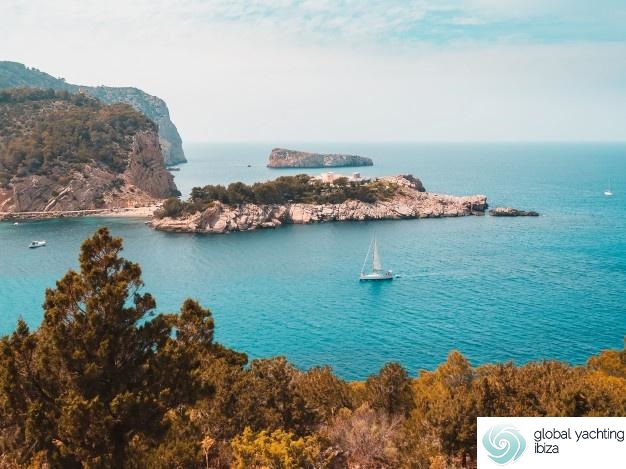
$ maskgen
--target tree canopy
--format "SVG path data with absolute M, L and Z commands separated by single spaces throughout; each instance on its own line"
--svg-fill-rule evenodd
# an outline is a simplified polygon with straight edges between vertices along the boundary
M 23 320 L 18 323 L 17 331 L 1 341 L 0 390 L 0 412 L 4 423 L 2 445 L 19 463 L 40 459 L 65 467 L 85 465 L 91 467 L 123 467 L 128 458 L 131 444 L 137 437 L 148 440 L 161 438 L 167 429 L 163 416 L 172 406 L 184 403 L 192 396 L 206 395 L 211 390 L 196 382 L 193 372 L 198 367 L 194 360 L 212 348 L 213 324 L 210 312 L 191 300 L 184 302 L 179 315 L 150 316 L 156 305 L 152 295 L 143 292 L 140 266 L 121 257 L 122 239 L 112 237 L 104 227 L 82 245 L 80 256 L 80 271 L 70 271 L 53 288 L 46 291 L 43 323 L 37 331 L 31 333 Z
M 340 178 L 332 184 L 326 184 L 306 174 L 291 176 L 282 176 L 271 181 L 259 182 L 249 185 L 242 182 L 234 182 L 227 186 L 219 185 L 209 185 L 193 188 L 188 201 L 183 202 L 173 198 L 166 201 L 163 208 L 156 215 L 160 217 L 171 217 L 175 218 L 185 214 L 190 214 L 204 210 L 212 204 L 218 202 L 228 205 L 252 204 L 265 205 L 295 203 L 322 204 L 339 204 L 349 200 L 357 200 L 370 203 L 391 198 L 397 192 L 397 186 L 392 183 L 380 181 L 349 183 L 347 178 Z
M 30 175 L 66 176 L 68 171 L 79 170 L 86 164 L 100 165 L 120 174 L 125 170 L 133 136 L 140 131 L 157 131 L 156 125 L 151 121 L 128 105 L 124 104 L 105 105 L 95 99 L 81 93 L 73 94 L 63 91 L 23 88 L 0 91 L 0 184 L 6 185 L 14 177 L 24 177 Z

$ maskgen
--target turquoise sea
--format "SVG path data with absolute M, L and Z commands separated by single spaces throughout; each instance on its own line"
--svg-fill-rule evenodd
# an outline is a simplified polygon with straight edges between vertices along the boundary
M 103 224 L 125 239 L 125 256 L 141 264 L 147 289 L 156 297 L 159 311 L 176 311 L 185 298 L 192 296 L 211 308 L 216 319 L 216 337 L 222 343 L 248 353 L 253 358 L 284 354 L 300 368 L 329 363 L 343 378 L 364 378 L 392 359 L 399 361 L 414 375 L 422 368 L 433 369 L 453 348 L 461 351 L 475 364 L 506 360 L 521 362 L 552 357 L 579 364 L 602 349 L 622 347 L 626 329 L 626 144 L 290 144 L 284 146 L 313 151 L 346 152 L 373 157 L 376 166 L 356 169 L 367 175 L 411 173 L 422 179 L 427 190 L 457 194 L 486 193 L 492 206 L 510 206 L 541 211 L 542 217 L 513 219 L 482 217 L 288 226 L 273 230 L 213 236 L 158 233 L 145 226 L 141 220 L 88 218 L 21 223 L 0 223 L 0 334 L 11 333 L 20 315 L 34 328 L 41 322 L 44 290 L 76 264 L 80 242 Z M 198 184 L 264 180 L 300 171 L 266 169 L 264 164 L 272 145 L 262 144 L 188 144 L 185 148 L 189 161 L 174 177 L 184 194 Z M 374 231 L 379 241 L 384 265 L 402 276 L 384 284 L 358 282 L 358 274 Z M 48 247 L 32 250 L 26 248 L 32 239 L 47 239 Z M 611 199 L 602 196 L 609 179 L 615 194 Z

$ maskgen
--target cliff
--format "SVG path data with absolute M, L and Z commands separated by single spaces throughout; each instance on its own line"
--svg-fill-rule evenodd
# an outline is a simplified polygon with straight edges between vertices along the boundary
M 421 182 L 411 176 L 391 176 L 378 179 L 397 188 L 392 198 L 371 203 L 358 200 L 348 200 L 338 204 L 318 204 L 296 203 L 257 205 L 257 204 L 226 205 L 218 201 L 213 202 L 208 208 L 200 212 L 176 218 L 167 217 L 151 220 L 151 226 L 158 230 L 175 232 L 220 233 L 278 227 L 284 224 L 303 224 L 334 221 L 353 221 L 395 219 L 453 217 L 483 214 L 487 207 L 487 199 L 484 195 L 464 196 L 454 196 L 422 192 Z
M 308 168 L 331 167 L 372 166 L 374 164 L 370 158 L 355 155 L 339 154 L 319 154 L 279 148 L 274 148 L 269 155 L 267 166 L 271 168 Z
M 160 145 L 167 165 L 186 162 L 182 146 L 182 141 L 177 129 L 170 118 L 169 111 L 165 102 L 156 96 L 152 96 L 139 89 L 130 87 L 110 87 L 100 86 L 96 87 L 76 85 L 67 83 L 61 78 L 57 78 L 33 68 L 28 68 L 17 62 L 0 61 L 0 89 L 23 87 L 60 90 L 72 93 L 82 92 L 101 100 L 104 104 L 123 103 L 128 104 L 157 124 Z
M 107 106 L 92 98 L 60 92 L 27 89 L 0 92 L 0 212 L 43 212 L 143 206 L 177 193 L 172 176 L 165 168 L 155 124 L 127 105 L 118 104 Z

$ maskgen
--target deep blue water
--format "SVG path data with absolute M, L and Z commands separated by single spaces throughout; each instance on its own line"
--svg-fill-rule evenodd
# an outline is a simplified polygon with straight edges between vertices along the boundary
M 512 359 L 517 363 L 550 357 L 580 364 L 603 348 L 621 348 L 626 330 L 626 145 L 513 144 L 509 145 L 347 144 L 291 144 L 300 149 L 357 153 L 375 158 L 375 167 L 358 169 L 366 175 L 410 173 L 420 177 L 428 190 L 457 194 L 486 193 L 492 206 L 504 205 L 541 211 L 542 217 L 512 219 L 487 217 L 289 226 L 274 230 L 211 236 L 156 233 L 136 219 L 75 219 L 0 225 L 0 335 L 11 332 L 20 314 L 34 328 L 41 322 L 43 292 L 70 267 L 75 267 L 80 242 L 103 223 L 125 239 L 125 256 L 142 264 L 147 290 L 154 294 L 160 311 L 176 311 L 186 297 L 193 296 L 212 309 L 217 322 L 216 338 L 223 343 L 248 353 L 252 358 L 284 354 L 301 368 L 328 363 L 344 378 L 364 378 L 390 359 L 402 362 L 413 375 L 421 368 L 435 368 L 453 348 L 467 355 L 474 364 Z M 174 175 L 183 193 L 198 184 L 263 180 L 299 171 L 265 169 L 264 162 L 272 146 L 263 144 L 201 144 L 185 146 L 190 162 Z M 379 240 L 384 265 L 403 275 L 385 284 L 359 283 L 358 274 L 374 230 Z M 47 239 L 48 247 L 31 251 L 25 248 L 32 239 Z M 610 176 L 615 197 L 606 199 L 602 193 Z

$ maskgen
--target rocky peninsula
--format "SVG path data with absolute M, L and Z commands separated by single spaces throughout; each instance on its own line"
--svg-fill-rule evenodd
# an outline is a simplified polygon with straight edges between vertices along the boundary
M 164 231 L 212 234 L 280 227 L 286 224 L 304 224 L 335 221 L 351 221 L 454 217 L 474 215 L 483 215 L 488 206 L 486 195 L 456 196 L 431 193 L 424 191 L 421 181 L 410 175 L 380 177 L 375 182 L 393 189 L 393 196 L 371 202 L 351 199 L 338 203 L 328 203 L 322 204 L 306 203 L 258 204 L 251 203 L 239 204 L 227 204 L 217 201 L 212 202 L 206 209 L 177 217 L 154 218 L 149 225 L 156 229 Z
M 373 161 L 369 158 L 356 155 L 340 154 L 323 154 L 306 152 L 279 148 L 274 148 L 269 155 L 267 167 L 272 168 L 313 168 L 338 167 L 373 166 Z

